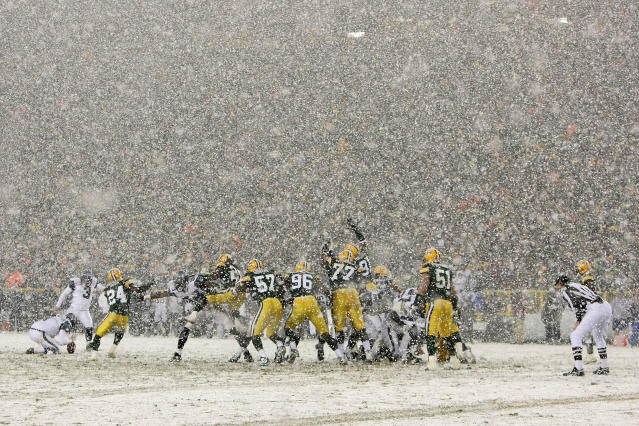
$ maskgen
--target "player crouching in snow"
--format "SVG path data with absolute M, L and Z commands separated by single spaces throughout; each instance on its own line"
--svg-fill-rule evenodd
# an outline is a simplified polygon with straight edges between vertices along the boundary
M 75 344 L 69 334 L 77 321 L 73 314 L 67 314 L 64 318 L 56 316 L 43 320 L 35 322 L 30 328 L 28 334 L 31 340 L 38 344 L 43 348 L 28 348 L 26 354 L 56 354 L 60 353 L 59 345 L 67 345 L 67 351 L 72 354 L 75 350 Z
M 101 338 L 107 334 L 112 328 L 116 328 L 113 344 L 108 353 L 109 357 L 114 358 L 117 346 L 122 339 L 128 325 L 129 315 L 130 298 L 133 292 L 139 293 L 147 290 L 151 285 L 150 283 L 140 287 L 136 287 L 131 280 L 125 279 L 118 268 L 114 268 L 107 273 L 109 285 L 103 290 L 109 305 L 109 313 L 98 327 L 92 340 L 87 346 L 87 352 L 96 351 L 99 349 Z M 89 356 L 90 361 L 97 359 L 97 353 L 94 353 Z

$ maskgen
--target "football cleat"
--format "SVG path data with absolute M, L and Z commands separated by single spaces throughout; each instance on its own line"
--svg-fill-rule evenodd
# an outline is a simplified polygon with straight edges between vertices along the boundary
M 169 362 L 180 362 L 182 358 L 180 353 L 175 352 L 171 358 L 170 358 Z
M 292 363 L 296 360 L 295 359 L 299 357 L 299 353 L 297 349 L 292 349 L 290 352 L 288 359 L 289 364 L 290 363 Z
M 461 368 L 461 364 L 459 360 L 456 356 L 452 356 L 449 361 L 448 364 L 449 364 L 451 369 L 457 370 Z
M 76 348 L 76 345 L 73 341 L 66 346 L 68 354 L 72 354 L 74 353 Z
M 34 354 L 35 352 L 34 348 L 32 347 L 31 347 L 26 350 L 26 354 Z
M 242 355 L 242 352 L 235 352 L 228 360 L 228 362 L 233 363 L 237 363 Z
M 608 375 L 609 373 L 609 369 L 608 367 L 604 368 L 602 367 L 600 367 L 593 371 L 593 374 L 598 375 Z
M 573 367 L 573 369 L 567 372 L 562 373 L 564 377 L 565 376 L 584 376 L 584 372 L 583 369 L 578 369 L 575 367 Z
M 284 359 L 286 353 L 286 349 L 284 346 L 280 346 L 278 347 L 277 347 L 274 359 L 275 364 L 276 363 L 281 363 L 285 360 Z
M 258 365 L 261 366 L 265 366 L 269 364 L 269 359 L 266 357 L 261 356 L 258 362 Z
M 427 365 L 425 368 L 426 371 L 431 371 L 437 369 L 437 360 L 436 356 L 429 356 L 428 358 Z
M 245 362 L 251 363 L 253 362 L 253 358 L 249 350 L 247 348 L 243 353 L 244 358 Z
M 319 343 L 318 342 L 315 346 L 317 350 L 317 355 L 318 361 L 323 361 L 325 356 L 324 355 L 324 345 Z

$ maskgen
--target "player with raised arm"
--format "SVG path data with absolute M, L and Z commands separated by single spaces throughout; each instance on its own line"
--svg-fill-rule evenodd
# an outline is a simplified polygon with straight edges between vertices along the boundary
M 563 373 L 564 376 L 583 376 L 582 340 L 585 335 L 591 334 L 596 344 L 601 365 L 592 373 L 598 375 L 609 375 L 609 369 L 606 342 L 604 336 L 604 329 L 612 314 L 611 306 L 596 293 L 586 286 L 578 283 L 570 282 L 567 276 L 561 275 L 555 280 L 555 289 L 560 292 L 567 304 L 575 313 L 577 321 L 570 337 L 574 362 L 574 368 L 570 371 Z
M 241 279 L 236 288 L 236 292 L 248 292 L 259 305 L 258 310 L 252 322 L 249 334 L 255 348 L 260 355 L 259 366 L 268 365 L 270 361 L 264 350 L 260 336 L 265 332 L 267 338 L 271 339 L 277 346 L 274 362 L 281 363 L 284 359 L 285 350 L 283 338 L 278 335 L 283 310 L 280 298 L 283 290 L 277 279 L 277 273 L 271 269 L 265 269 L 261 261 L 252 258 L 247 267 L 248 271 Z
M 361 303 L 357 289 L 357 281 L 370 275 L 370 263 L 366 254 L 366 241 L 359 227 L 349 219 L 347 223 L 356 236 L 359 242 L 359 248 L 351 244 L 347 244 L 341 254 L 336 258 L 326 243 L 322 251 L 322 264 L 327 271 L 330 289 L 332 293 L 332 308 L 333 320 L 339 349 L 343 352 L 344 348 L 345 335 L 344 331 L 346 320 L 350 318 L 356 334 L 356 340 L 360 340 L 365 351 L 366 361 L 372 361 L 371 347 L 364 321 Z
M 105 287 L 98 283 L 97 278 L 92 275 L 91 271 L 85 270 L 80 277 L 74 277 L 70 278 L 67 286 L 61 293 L 53 309 L 56 313 L 61 307 L 66 298 L 70 295 L 72 296 L 70 305 L 65 312 L 65 315 L 71 313 L 83 326 L 85 330 L 85 338 L 88 343 L 92 340 L 93 332 L 93 321 L 89 310 L 93 299 L 94 290 L 102 291 Z
M 42 348 L 28 348 L 26 354 L 56 354 L 60 353 L 59 345 L 66 345 L 69 353 L 75 352 L 75 344 L 69 334 L 75 325 L 76 319 L 73 314 L 69 313 L 64 317 L 56 316 L 43 320 L 35 322 L 30 328 L 28 334 L 31 340 L 39 344 Z
M 150 287 L 151 283 L 138 287 L 129 279 L 125 279 L 119 268 L 114 268 L 107 273 L 108 284 L 103 291 L 109 305 L 109 312 L 105 318 L 98 327 L 92 341 L 87 344 L 87 351 L 98 351 L 101 343 L 101 338 L 105 336 L 111 329 L 115 329 L 115 335 L 113 344 L 108 353 L 109 357 L 114 358 L 117 347 L 124 336 L 129 321 L 130 301 L 133 293 L 141 293 Z M 97 352 L 90 355 L 89 359 L 93 360 L 97 359 Z
M 428 248 L 424 255 L 424 263 L 419 272 L 422 276 L 422 281 L 418 293 L 424 296 L 426 304 L 425 313 L 426 344 L 428 353 L 428 363 L 426 370 L 433 369 L 437 366 L 436 351 L 436 338 L 439 337 L 445 341 L 450 357 L 450 367 L 459 369 L 460 363 L 457 352 L 463 353 L 462 342 L 458 327 L 453 320 L 453 311 L 456 307 L 458 299 L 453 280 L 453 272 L 451 268 L 441 263 L 441 253 L 433 248 Z
M 328 344 L 330 348 L 334 350 L 339 361 L 343 362 L 344 353 L 339 349 L 337 341 L 329 334 L 325 319 L 320 308 L 315 294 L 319 289 L 321 282 L 319 275 L 313 275 L 310 271 L 310 267 L 308 263 L 304 261 L 300 261 L 295 267 L 295 272 L 286 275 L 284 279 L 284 285 L 293 299 L 291 313 L 285 324 L 285 334 L 289 339 L 290 350 L 291 349 L 288 361 L 292 364 L 299 355 L 297 348 L 299 342 L 299 338 L 295 330 L 302 322 L 308 319 L 317 330 L 319 343 L 323 345 L 324 341 Z

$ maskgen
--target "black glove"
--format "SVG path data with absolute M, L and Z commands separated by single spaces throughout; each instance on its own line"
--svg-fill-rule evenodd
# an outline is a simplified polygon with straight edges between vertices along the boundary
M 358 226 L 352 219 L 353 218 L 347 218 L 347 224 L 349 227 L 354 233 L 359 242 L 364 242 L 365 238 L 361 230 Z

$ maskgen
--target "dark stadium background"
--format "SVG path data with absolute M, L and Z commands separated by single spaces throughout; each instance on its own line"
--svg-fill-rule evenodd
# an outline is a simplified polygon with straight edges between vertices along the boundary
M 415 274 L 425 247 L 436 245 L 458 269 L 486 270 L 488 287 L 548 288 L 559 271 L 571 272 L 576 259 L 591 259 L 602 286 L 610 288 L 618 276 L 635 278 L 637 257 L 639 104 L 639 60 L 637 4 L 619 1 L 408 2 L 302 2 L 196 1 L 178 2 L 5 2 L 0 12 L 0 232 L 2 274 L 21 271 L 28 285 L 36 286 L 90 269 L 102 279 L 106 269 L 118 265 L 134 278 L 167 277 L 178 268 L 195 270 L 214 261 L 220 252 L 233 252 L 243 265 L 254 255 L 276 268 L 287 269 L 302 255 L 313 261 L 327 238 L 337 246 L 353 240 L 343 223 L 349 215 L 359 221 L 369 239 L 372 264 L 385 264 L 406 285 Z M 348 37 L 348 32 L 365 32 L 360 38 Z

